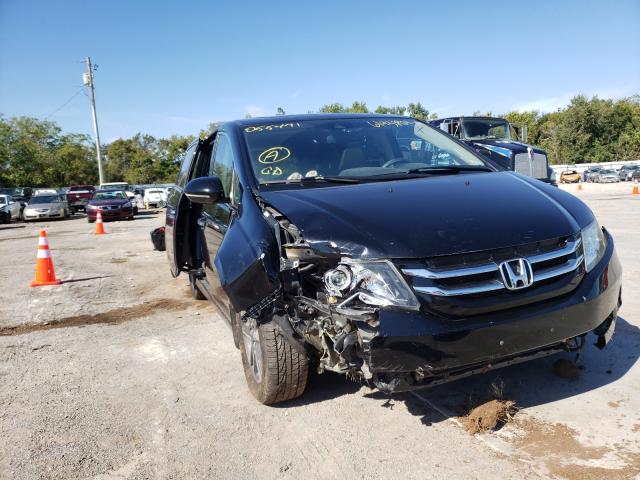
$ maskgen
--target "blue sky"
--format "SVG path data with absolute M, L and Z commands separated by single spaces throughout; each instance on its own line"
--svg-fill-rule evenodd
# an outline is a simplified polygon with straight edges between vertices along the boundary
M 82 59 L 89 54 L 99 67 L 96 73 L 96 95 L 102 141 L 143 132 L 158 136 L 195 133 L 212 121 L 275 113 L 279 105 L 288 113 L 307 113 L 327 103 L 362 100 L 374 109 L 378 104 L 401 105 L 417 101 L 441 115 L 470 114 L 475 110 L 499 112 L 533 108 L 549 111 L 564 105 L 577 93 L 617 98 L 640 92 L 640 1 L 493 1 L 403 1 L 235 2 L 87 0 L 52 1 L 0 0 L 0 113 L 46 118 L 81 88 Z M 92 133 L 88 99 L 83 92 L 50 117 L 68 131 Z

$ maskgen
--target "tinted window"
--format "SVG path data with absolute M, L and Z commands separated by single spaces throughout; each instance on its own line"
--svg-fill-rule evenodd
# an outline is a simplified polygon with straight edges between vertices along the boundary
M 120 199 L 127 199 L 127 198 L 126 194 L 122 191 L 110 191 L 106 192 L 98 192 L 94 194 L 93 199 L 96 200 Z
M 28 203 L 33 204 L 42 204 L 60 202 L 61 200 L 59 196 L 57 195 L 41 195 L 43 196 L 38 196 L 32 197 L 31 201 Z
M 219 134 L 216 140 L 214 148 L 214 157 L 210 168 L 209 175 L 214 175 L 219 177 L 223 187 L 226 197 L 230 196 L 233 173 L 233 155 L 230 141 L 227 136 L 223 134 Z

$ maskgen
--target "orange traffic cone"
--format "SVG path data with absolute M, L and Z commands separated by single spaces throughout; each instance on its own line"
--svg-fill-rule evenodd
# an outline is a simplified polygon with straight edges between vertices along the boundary
M 97 214 L 95 234 L 100 235 L 102 235 L 106 233 L 104 229 L 102 217 L 101 212 L 98 210 Z
M 636 178 L 634 178 L 633 183 L 632 195 L 636 195 L 640 194 L 638 184 L 638 179 Z
M 52 259 L 45 230 L 41 230 L 39 240 L 37 253 L 35 278 L 31 283 L 31 287 L 51 285 L 58 285 L 62 282 L 56 278 Z
M 578 189 L 576 190 L 583 190 L 582 181 L 582 180 L 580 177 L 578 184 Z

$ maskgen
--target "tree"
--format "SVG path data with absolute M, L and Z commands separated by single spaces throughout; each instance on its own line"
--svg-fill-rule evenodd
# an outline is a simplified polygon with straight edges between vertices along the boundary
M 321 113 L 369 113 L 369 110 L 365 102 L 354 101 L 350 107 L 346 107 L 339 103 L 328 104 L 321 107 L 319 111 Z
M 428 120 L 429 115 L 429 111 L 425 108 L 424 108 L 420 102 L 415 103 L 409 103 L 407 107 L 408 113 L 410 117 L 425 121 Z
M 285 114 L 285 112 L 283 108 L 279 107 L 277 109 L 276 115 L 279 116 L 284 116 Z
M 383 106 L 379 106 L 375 109 L 375 113 L 382 114 L 400 115 L 404 115 L 406 110 L 406 107 L 401 106 L 389 107 Z

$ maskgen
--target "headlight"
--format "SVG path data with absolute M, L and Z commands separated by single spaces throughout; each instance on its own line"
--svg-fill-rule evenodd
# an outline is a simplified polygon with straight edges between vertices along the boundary
M 325 273 L 324 280 L 330 294 L 340 296 L 348 291 L 357 291 L 358 298 L 366 304 L 378 306 L 395 306 L 414 309 L 419 307 L 418 301 L 404 280 L 392 264 L 387 261 L 377 261 L 375 262 L 353 262 L 345 263 Z
M 590 225 L 585 228 L 581 231 L 585 261 L 585 267 L 587 272 L 591 271 L 604 255 L 606 247 L 606 241 L 602 230 L 595 219 Z
M 98 208 L 97 206 L 88 204 L 86 208 L 91 209 L 89 210 L 94 210 Z
M 132 203 L 130 202 L 131 201 L 127 202 L 124 204 L 123 205 L 124 208 L 130 208 L 132 207 Z

